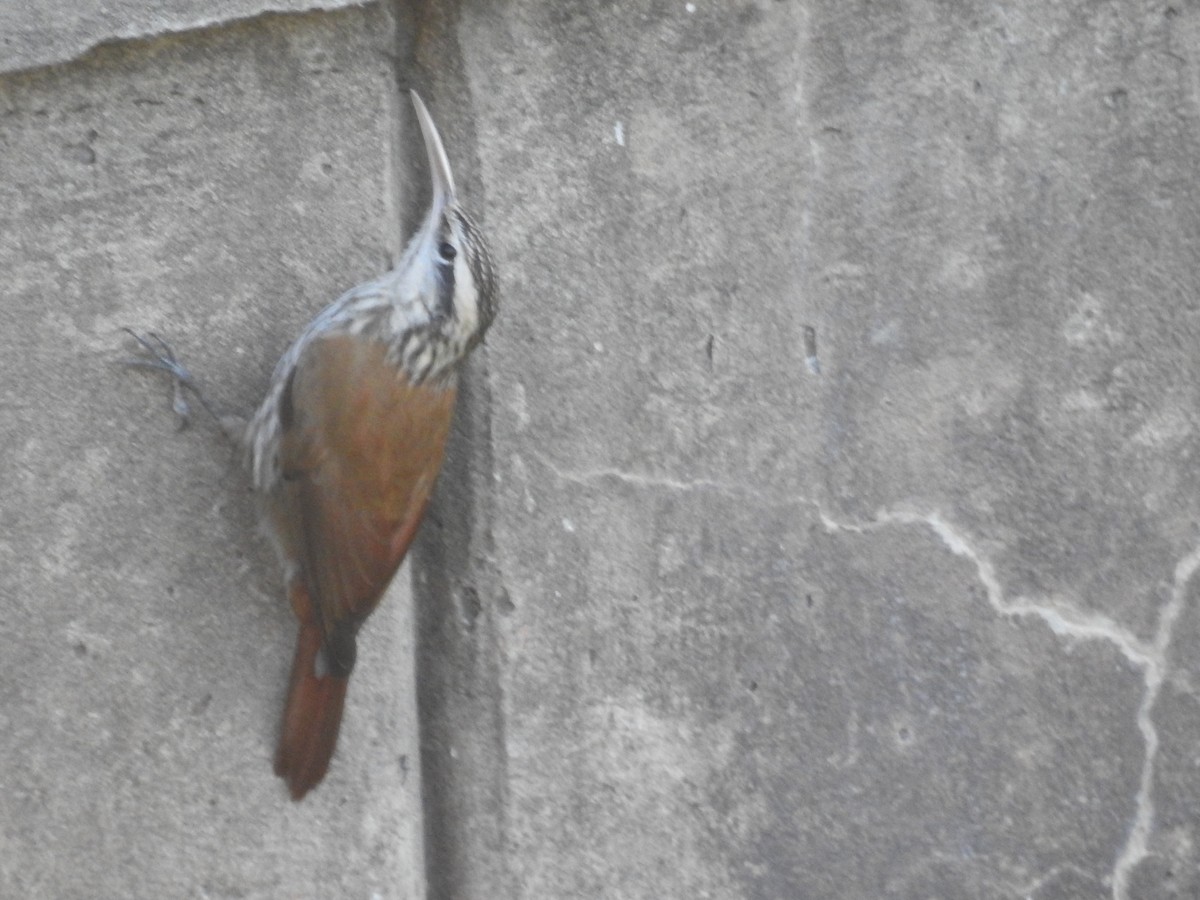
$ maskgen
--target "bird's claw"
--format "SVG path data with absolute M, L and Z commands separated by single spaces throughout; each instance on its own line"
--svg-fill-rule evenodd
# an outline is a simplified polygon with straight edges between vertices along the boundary
M 193 378 L 189 370 L 177 359 L 171 346 L 156 333 L 148 332 L 148 339 L 126 327 L 121 329 L 132 336 L 152 358 L 148 359 L 128 359 L 123 362 L 132 367 L 156 369 L 168 372 L 177 380 L 186 385 L 193 384 Z
M 145 338 L 127 327 L 122 329 L 136 340 L 141 347 L 150 355 L 150 359 L 127 359 L 122 362 L 129 367 L 149 369 L 168 373 L 173 379 L 173 396 L 172 407 L 179 419 L 179 430 L 186 428 L 190 421 L 191 410 L 185 395 L 185 389 L 198 390 L 190 372 L 177 358 L 171 346 L 158 334 L 149 332 Z

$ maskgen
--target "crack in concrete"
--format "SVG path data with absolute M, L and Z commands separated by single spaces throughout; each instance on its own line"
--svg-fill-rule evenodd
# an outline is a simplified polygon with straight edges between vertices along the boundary
M 1112 644 L 1130 663 L 1142 670 L 1145 689 L 1136 714 L 1136 725 L 1144 741 L 1145 752 L 1138 790 L 1134 799 L 1134 817 L 1125 843 L 1116 857 L 1110 877 L 1113 900 L 1128 900 L 1131 874 L 1149 854 L 1148 840 L 1154 826 L 1153 782 L 1159 739 L 1152 713 L 1167 673 L 1169 650 L 1175 625 L 1183 610 L 1188 585 L 1200 566 L 1200 546 L 1195 547 L 1174 566 L 1171 597 L 1162 609 L 1153 639 L 1145 642 L 1108 616 L 1056 605 L 1039 604 L 1026 597 L 1007 599 L 994 565 L 939 513 L 882 510 L 866 525 L 838 522 L 818 507 L 818 513 L 826 530 L 864 533 L 895 525 L 928 527 L 951 552 L 972 562 L 992 608 L 1005 615 L 1039 617 L 1056 635 L 1079 640 L 1104 640 Z
M 1109 616 L 1058 604 L 1040 603 L 1024 596 L 1008 599 L 993 563 L 973 546 L 970 540 L 939 512 L 880 509 L 869 523 L 840 522 L 825 512 L 820 503 L 809 498 L 789 498 L 789 502 L 813 506 L 826 532 L 864 534 L 894 526 L 929 528 L 949 551 L 973 564 L 990 606 L 1001 615 L 1038 618 L 1057 636 L 1074 640 L 1097 640 L 1111 643 L 1131 665 L 1142 671 L 1144 690 L 1135 720 L 1146 750 L 1134 803 L 1133 821 L 1125 842 L 1115 858 L 1110 878 L 1113 900 L 1129 900 L 1129 883 L 1135 869 L 1149 854 L 1149 839 L 1154 827 L 1154 773 L 1160 738 L 1152 714 L 1167 674 L 1173 630 L 1185 606 L 1188 586 L 1200 567 L 1200 544 L 1178 561 L 1173 571 L 1171 596 L 1161 610 L 1153 638 L 1145 641 Z M 611 479 L 635 486 L 683 491 L 711 490 L 734 495 L 753 496 L 777 506 L 782 498 L 743 484 L 719 482 L 705 479 L 685 480 L 663 476 L 632 473 L 616 469 L 602 469 L 573 473 L 560 470 L 543 457 L 538 460 L 560 479 L 575 483 Z
M 1158 732 L 1151 715 L 1167 673 L 1169 651 L 1175 625 L 1184 608 L 1188 585 L 1200 566 L 1200 545 L 1180 560 L 1174 568 L 1171 596 L 1161 613 L 1154 639 L 1151 662 L 1145 669 L 1146 690 L 1137 714 L 1138 725 L 1146 741 L 1146 754 L 1137 796 L 1134 822 L 1126 843 L 1115 863 L 1112 877 L 1114 900 L 1127 900 L 1129 879 L 1137 865 L 1149 855 L 1148 839 L 1153 829 L 1153 793 L 1154 765 L 1159 745 Z
M 637 474 L 613 469 L 594 470 L 580 473 L 565 472 L 558 470 L 548 463 L 545 463 L 559 479 L 575 483 L 583 483 L 609 479 L 640 487 L 662 488 L 680 491 L 709 490 L 724 493 L 743 495 L 757 495 L 757 491 L 742 485 L 703 479 L 697 479 L 685 481 L 662 476 Z
M 881 510 L 868 525 L 842 523 L 831 518 L 818 505 L 818 513 L 826 530 L 864 533 L 895 525 L 928 527 L 954 555 L 964 558 L 973 564 L 991 606 L 1002 615 L 1040 618 L 1058 636 L 1081 640 L 1104 640 L 1114 644 L 1128 661 L 1140 669 L 1153 663 L 1154 647 L 1141 639 L 1109 617 L 1056 604 L 1039 604 L 1025 597 L 1006 599 L 1003 587 L 992 563 L 972 547 L 968 539 L 939 513 Z
M 578 484 L 608 480 L 613 480 L 638 487 L 686 492 L 695 491 L 708 491 L 736 496 L 749 497 L 773 505 L 817 505 L 807 498 L 794 498 L 781 494 L 771 494 L 759 488 L 734 482 L 724 482 L 708 479 L 695 479 L 685 480 L 664 475 L 631 472 L 613 468 L 604 468 L 575 472 L 561 469 L 544 457 L 535 455 L 534 459 L 561 481 Z

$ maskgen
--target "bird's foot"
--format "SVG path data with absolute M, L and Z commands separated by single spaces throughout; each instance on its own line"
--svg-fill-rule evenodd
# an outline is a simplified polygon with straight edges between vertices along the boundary
M 191 391 L 203 407 L 219 421 L 221 420 L 208 404 L 189 370 L 179 361 L 170 345 L 156 333 L 150 332 L 144 337 L 129 328 L 122 328 L 137 341 L 147 357 L 126 359 L 122 362 L 128 366 L 165 372 L 172 377 L 173 393 L 173 409 L 178 417 L 180 431 L 190 424 L 191 409 L 185 391 Z

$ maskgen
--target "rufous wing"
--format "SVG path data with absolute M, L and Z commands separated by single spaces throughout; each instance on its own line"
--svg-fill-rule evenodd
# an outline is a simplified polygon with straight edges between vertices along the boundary
M 288 592 L 301 625 L 275 767 L 297 801 L 323 778 L 336 745 L 348 677 L 353 666 L 357 628 L 378 603 L 404 557 L 420 523 L 442 461 L 455 401 L 454 387 L 413 386 L 387 359 L 384 344 L 358 337 L 338 336 L 315 340 L 301 357 L 281 399 L 282 438 L 280 448 L 281 483 L 271 496 L 271 519 L 285 553 L 297 572 Z
M 386 344 L 358 337 L 339 336 L 315 340 L 300 359 L 283 398 L 283 432 L 280 461 L 283 476 L 275 518 L 328 638 L 343 620 L 361 621 L 373 610 L 404 557 L 419 524 L 441 466 L 455 402 L 455 389 L 413 385 L 386 358 Z

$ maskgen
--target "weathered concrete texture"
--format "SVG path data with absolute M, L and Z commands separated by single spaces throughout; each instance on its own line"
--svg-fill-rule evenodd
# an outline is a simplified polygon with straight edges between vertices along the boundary
M 498 624 L 508 863 L 516 897 L 1190 897 L 1198 872 L 1196 677 L 1186 663 L 1196 636 L 1198 331 L 1196 309 L 1200 208 L 1193 168 L 1200 98 L 1200 9 L 1163 3 L 708 2 L 474 4 L 458 27 L 475 114 L 487 221 L 503 267 L 505 311 L 489 345 L 494 487 L 495 584 L 480 586 L 482 606 Z M 805 367 L 804 326 L 817 329 L 821 375 Z M 462 896 L 490 896 L 485 873 Z
M 1185 596 L 1186 605 L 1174 629 L 1171 662 L 1153 715 L 1160 745 L 1149 793 L 1154 803 L 1154 830 L 1147 845 L 1152 854 L 1133 876 L 1130 895 L 1141 900 L 1162 900 L 1193 897 L 1200 894 L 1200 868 L 1196 844 L 1196 818 L 1200 803 L 1200 746 L 1195 738 L 1200 729 L 1200 705 L 1197 701 L 1197 685 L 1200 681 L 1200 670 L 1194 649 L 1200 642 L 1200 609 L 1194 583 Z
M 277 357 L 313 313 L 347 286 L 376 273 L 395 248 L 391 121 L 396 105 L 387 20 L 378 10 L 269 18 L 223 29 L 103 48 L 71 65 L 0 79 L 0 360 L 0 685 L 0 895 L 7 897 L 423 897 L 410 608 L 406 595 L 390 598 L 365 630 L 338 753 L 327 781 L 300 806 L 292 803 L 270 769 L 295 631 L 272 552 L 255 534 L 256 512 L 237 458 L 203 419 L 192 432 L 175 434 L 167 384 L 115 364 L 133 351 L 122 324 L 167 334 L 219 403 L 248 412 L 260 398 Z
M 269 18 L 97 51 L 63 68 L 0 79 L 0 366 L 0 753 L 0 894 L 18 896 L 419 896 L 423 811 L 431 894 L 442 898 L 1192 898 L 1200 887 L 1200 763 L 1197 452 L 1200 204 L 1193 166 L 1200 113 L 1200 8 L 1167 2 L 942 3 L 487 0 L 398 6 L 399 40 L 379 9 Z M 468 200 L 490 234 L 502 276 L 502 316 L 468 377 L 455 447 L 418 558 L 424 808 L 417 809 L 410 608 L 397 596 L 370 622 L 333 774 L 305 805 L 292 807 L 268 769 L 294 632 L 238 466 L 210 430 L 172 434 L 162 382 L 116 369 L 124 323 L 165 332 L 231 408 L 252 407 L 278 354 L 315 309 L 396 251 L 405 138 L 385 50 L 428 92 Z M 4 66 L 26 66 L 121 32 L 116 26 L 45 28 L 26 10 Z M 816 331 L 820 374 L 804 361 L 807 327 Z M 195 15 L 242 15 L 231 1 Z
M 67 3 L 39 0 L 8 0 L 0 5 L 0 72 L 12 71 L 69 60 L 98 44 L 125 39 L 155 36 L 228 22 L 269 12 L 294 12 L 362 5 L 354 0 L 153 0 L 73 0 Z

